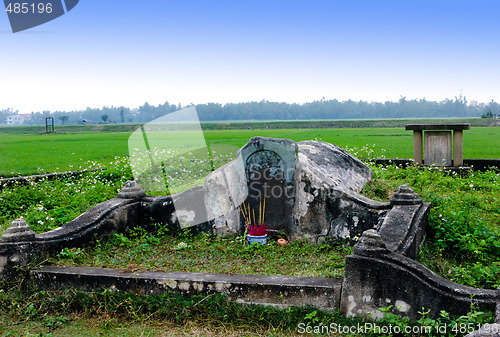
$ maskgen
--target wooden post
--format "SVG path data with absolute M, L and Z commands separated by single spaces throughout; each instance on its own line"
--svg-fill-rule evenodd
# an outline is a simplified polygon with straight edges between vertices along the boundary
M 413 158 L 415 162 L 419 165 L 423 165 L 423 158 L 422 139 L 423 131 L 419 130 L 414 130 L 413 133 Z
M 463 131 L 461 130 L 454 130 L 453 135 L 453 166 L 457 167 L 459 166 L 463 166 Z

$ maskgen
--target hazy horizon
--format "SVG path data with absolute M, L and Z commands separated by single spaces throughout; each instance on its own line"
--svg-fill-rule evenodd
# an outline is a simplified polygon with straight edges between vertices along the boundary
M 500 76 L 500 65 L 496 59 L 499 51 L 500 25 L 496 17 L 500 9 L 500 3 L 495 1 L 405 1 L 385 0 L 376 2 L 363 0 L 345 2 L 320 0 L 307 2 L 278 0 L 271 2 L 189 1 L 179 2 L 152 0 L 144 3 L 85 0 L 68 13 L 55 20 L 30 30 L 12 34 L 6 13 L 0 14 L 0 38 L 3 52 L 0 57 L 3 66 L 0 84 L 0 109 L 11 108 L 22 113 L 41 111 L 76 111 L 107 106 L 139 107 L 146 102 L 155 106 L 166 101 L 174 104 L 239 103 L 267 100 L 271 102 L 302 103 L 324 100 L 379 102 L 420 99 L 438 102 L 463 95 L 470 102 L 500 102 L 497 80 Z

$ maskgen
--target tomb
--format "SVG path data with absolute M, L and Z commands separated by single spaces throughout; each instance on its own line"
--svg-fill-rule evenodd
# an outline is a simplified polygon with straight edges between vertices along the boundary
M 406 125 L 406 130 L 413 130 L 413 158 L 416 163 L 420 165 L 425 164 L 425 165 L 450 166 L 459 167 L 463 165 L 463 130 L 470 130 L 470 123 L 457 123 L 455 124 L 412 124 Z M 424 157 L 422 154 L 422 139 L 424 143 Z M 453 147 L 452 144 L 452 137 L 453 139 Z
M 493 310 L 499 300 L 499 291 L 465 287 L 443 279 L 413 260 L 424 238 L 429 206 L 409 187 L 403 184 L 389 202 L 377 202 L 359 194 L 372 175 L 370 168 L 336 145 L 315 141 L 296 142 L 286 139 L 254 137 L 237 154 L 235 160 L 214 171 L 205 178 L 204 184 L 175 195 L 149 197 L 135 181 L 127 183 L 117 197 L 97 205 L 64 226 L 45 233 L 34 234 L 23 219 L 15 220 L 5 235 L 0 238 L 0 280 L 14 279 L 22 269 L 48 255 L 56 255 L 63 248 L 81 247 L 100 237 L 106 237 L 114 233 L 126 233 L 131 227 L 146 226 L 151 221 L 164 224 L 178 230 L 189 227 L 195 232 L 211 232 L 219 235 L 242 234 L 245 224 L 240 207 L 243 203 L 254 210 L 264 198 L 267 202 L 265 219 L 272 232 L 284 232 L 291 240 L 306 239 L 312 243 L 319 243 L 350 240 L 355 245 L 353 254 L 347 258 L 344 279 L 254 275 L 250 276 L 189 273 L 124 273 L 98 268 L 60 268 L 48 266 L 30 272 L 32 282 L 40 289 L 56 289 L 75 287 L 85 290 L 110 289 L 156 294 L 174 291 L 189 293 L 223 293 L 240 303 L 257 303 L 283 306 L 312 304 L 324 309 L 339 309 L 347 316 L 372 314 L 375 319 L 382 314 L 378 308 L 394 303 L 396 313 L 417 319 L 422 306 L 432 309 L 430 316 L 435 318 L 441 309 L 460 316 L 468 310 L 472 300 L 485 310 Z M 423 128 L 414 128 L 420 141 Z M 458 131 L 469 128 L 463 125 Z

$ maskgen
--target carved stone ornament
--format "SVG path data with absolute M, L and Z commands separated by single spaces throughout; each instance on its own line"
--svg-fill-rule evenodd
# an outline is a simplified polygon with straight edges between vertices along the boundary
M 354 254 L 362 255 L 366 252 L 383 253 L 389 252 L 383 240 L 379 234 L 374 229 L 370 229 L 363 232 L 363 233 L 357 244 L 354 247 Z
M 144 197 L 146 195 L 143 189 L 138 185 L 136 181 L 127 181 L 121 192 L 119 192 L 117 196 L 118 198 L 127 199 L 140 199 Z
M 0 237 L 0 241 L 7 242 L 12 242 L 29 241 L 35 238 L 35 234 L 30 228 L 26 222 L 21 216 L 21 218 L 14 220 L 11 225 L 6 231 L 4 235 Z
M 422 199 L 407 185 L 403 185 L 398 188 L 398 190 L 394 196 L 390 201 L 391 205 L 415 205 L 422 204 Z

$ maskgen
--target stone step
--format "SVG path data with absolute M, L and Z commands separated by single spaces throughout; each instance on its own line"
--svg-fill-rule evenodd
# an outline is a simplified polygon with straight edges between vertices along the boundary
M 219 293 L 228 295 L 230 299 L 239 303 L 269 305 L 284 308 L 291 306 L 302 306 L 309 305 L 326 310 L 334 310 L 339 308 L 341 289 L 343 279 L 319 277 L 310 277 L 271 275 L 199 273 L 181 272 L 125 272 L 112 269 L 88 267 L 65 267 L 45 266 L 40 269 L 31 271 L 32 280 L 40 290 L 78 289 L 85 291 L 100 291 L 107 289 L 114 291 L 132 292 L 144 295 L 158 295 L 173 292 L 187 294 L 210 294 Z

